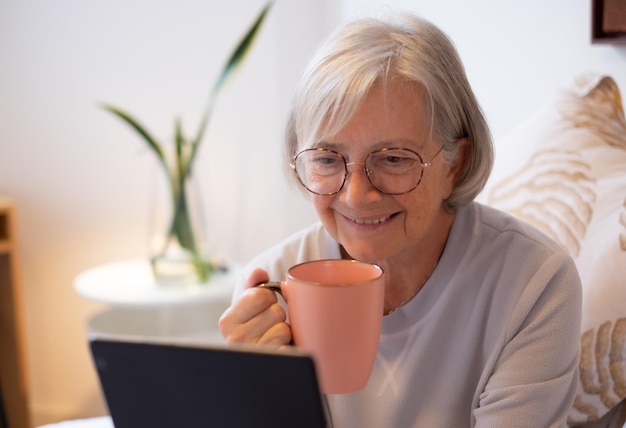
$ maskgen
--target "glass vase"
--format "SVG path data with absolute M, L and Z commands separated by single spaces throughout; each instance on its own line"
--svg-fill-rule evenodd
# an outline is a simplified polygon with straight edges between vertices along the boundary
M 210 257 L 205 225 L 205 219 L 199 183 L 197 178 L 192 173 L 182 176 L 176 172 L 176 168 L 170 168 L 166 175 L 162 171 L 158 171 L 154 200 L 154 206 L 150 250 L 150 261 L 154 277 L 159 285 L 185 285 L 197 283 L 206 283 L 214 272 L 216 268 Z

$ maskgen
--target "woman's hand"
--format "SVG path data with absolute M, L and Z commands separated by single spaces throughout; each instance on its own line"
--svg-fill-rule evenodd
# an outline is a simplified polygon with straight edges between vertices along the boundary
M 278 303 L 275 294 L 271 290 L 254 287 L 255 285 L 269 280 L 268 273 L 261 269 L 255 269 L 248 278 L 245 285 L 246 290 L 242 293 L 238 300 L 231 305 L 220 318 L 218 326 L 228 344 L 242 343 L 278 346 L 288 345 L 292 339 L 290 327 L 286 322 L 286 314 L 284 310 Z

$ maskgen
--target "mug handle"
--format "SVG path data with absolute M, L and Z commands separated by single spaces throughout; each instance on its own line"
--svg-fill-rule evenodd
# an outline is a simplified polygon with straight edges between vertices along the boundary
M 283 282 L 277 281 L 266 281 L 268 282 L 264 282 L 257 284 L 255 284 L 254 287 L 264 288 L 272 291 L 279 294 L 283 297 L 284 297 L 284 295 L 281 287 L 282 283 Z

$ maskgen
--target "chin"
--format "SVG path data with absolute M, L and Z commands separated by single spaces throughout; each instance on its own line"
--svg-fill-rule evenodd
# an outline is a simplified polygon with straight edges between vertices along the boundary
M 372 263 L 379 263 L 382 261 L 387 260 L 390 256 L 388 252 L 383 251 L 379 248 L 364 248 L 361 246 L 357 246 L 343 245 L 344 250 L 346 251 L 350 258 L 365 262 Z

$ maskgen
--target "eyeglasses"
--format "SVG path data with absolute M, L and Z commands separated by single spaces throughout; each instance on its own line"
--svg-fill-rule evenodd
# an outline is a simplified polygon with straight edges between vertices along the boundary
M 363 165 L 367 177 L 374 188 L 384 194 L 395 195 L 405 194 L 415 189 L 421 181 L 424 169 L 430 166 L 433 159 L 444 149 L 440 148 L 430 161 L 424 162 L 419 154 L 413 150 L 401 148 L 383 148 L 370 153 L 363 162 L 347 162 L 343 155 L 336 151 L 324 148 L 312 148 L 303 150 L 296 155 L 290 165 L 295 172 L 300 182 L 309 192 L 319 195 L 334 195 L 342 189 L 348 176 L 348 167 L 352 165 Z

